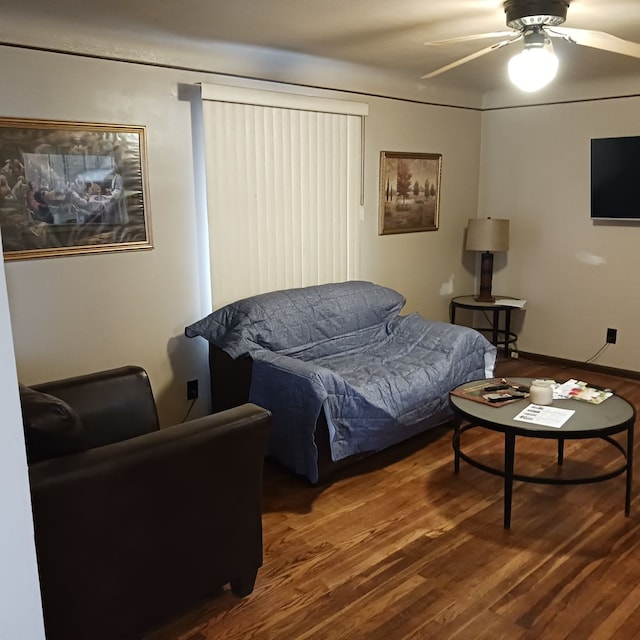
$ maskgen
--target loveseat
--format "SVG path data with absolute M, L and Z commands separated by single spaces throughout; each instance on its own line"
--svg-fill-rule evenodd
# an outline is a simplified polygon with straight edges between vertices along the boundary
M 425 319 L 418 314 L 399 315 L 406 298 L 396 291 L 367 281 L 352 281 L 276 291 L 247 298 L 227 305 L 185 328 L 187 337 L 203 336 L 210 344 L 212 407 L 215 412 L 248 400 L 269 409 L 273 415 L 268 447 L 269 455 L 313 484 L 328 479 L 337 467 L 451 420 L 448 391 L 465 381 L 492 376 L 497 350 L 479 332 L 468 328 Z
M 129 366 L 20 389 L 29 471 L 37 556 L 47 640 L 121 640 L 141 638 L 144 632 L 195 605 L 228 583 L 238 596 L 251 593 L 262 558 L 261 500 L 263 463 L 270 415 L 267 410 L 248 404 L 161 430 L 147 373 L 141 367 Z

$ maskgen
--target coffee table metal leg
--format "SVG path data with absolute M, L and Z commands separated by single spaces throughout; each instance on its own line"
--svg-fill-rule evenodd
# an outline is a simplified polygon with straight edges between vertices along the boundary
M 633 458 L 634 426 L 632 423 L 627 430 L 627 444 L 626 459 L 627 457 L 626 480 L 625 507 L 625 517 L 630 515 L 631 490 L 632 482 Z
M 461 419 L 456 416 L 454 418 L 453 450 L 454 448 L 454 473 L 458 474 L 460 465 L 460 444 L 459 440 L 460 436 Z
M 504 469 L 504 528 L 509 530 L 511 521 L 512 499 L 514 465 L 515 447 L 515 435 L 506 433 L 505 438 Z
M 563 465 L 564 455 L 564 438 L 558 438 L 558 465 L 561 466 Z

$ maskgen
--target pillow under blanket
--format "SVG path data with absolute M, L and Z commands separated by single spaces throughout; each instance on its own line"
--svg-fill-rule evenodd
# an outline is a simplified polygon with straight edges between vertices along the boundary
M 186 328 L 187 337 L 201 336 L 227 352 L 234 359 L 262 348 L 281 353 L 292 349 L 299 350 L 338 337 L 361 332 L 368 332 L 384 325 L 399 314 L 406 301 L 403 295 L 396 291 L 367 281 L 347 281 L 271 292 L 246 298 L 225 306 Z
M 86 450 L 89 448 L 88 440 L 82 427 L 80 419 L 75 410 L 62 400 L 54 396 L 21 385 L 19 386 L 27 459 L 29 464 Z

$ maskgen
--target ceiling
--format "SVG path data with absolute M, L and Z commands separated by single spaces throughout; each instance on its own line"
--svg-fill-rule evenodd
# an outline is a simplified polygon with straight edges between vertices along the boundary
M 140 33 L 147 37 L 230 42 L 307 54 L 380 68 L 401 76 L 415 78 L 491 44 L 492 39 L 435 48 L 424 46 L 427 41 L 506 29 L 502 0 L 283 0 L 112 0 L 107 4 L 93 0 L 20 0 L 3 9 L 3 21 L 15 17 L 53 26 L 59 22 L 79 32 L 87 25 L 121 33 Z M 565 26 L 605 31 L 624 39 L 640 42 L 640 0 L 572 0 Z M 568 80 L 580 81 L 640 73 L 640 60 L 571 44 L 555 39 L 554 44 L 562 65 L 556 82 Z M 518 42 L 475 60 L 433 79 L 421 81 L 480 91 L 498 90 L 506 86 L 506 61 L 521 48 Z

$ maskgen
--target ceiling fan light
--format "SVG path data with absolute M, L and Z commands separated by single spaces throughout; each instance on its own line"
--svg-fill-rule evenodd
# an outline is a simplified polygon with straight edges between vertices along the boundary
M 525 47 L 522 51 L 511 58 L 508 64 L 508 72 L 511 82 L 525 92 L 534 92 L 549 84 L 554 78 L 557 72 L 559 64 L 557 56 L 546 47 Z

